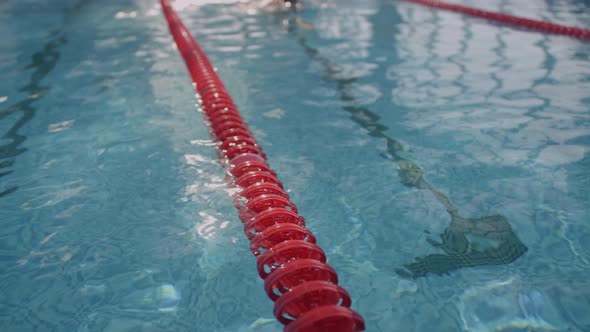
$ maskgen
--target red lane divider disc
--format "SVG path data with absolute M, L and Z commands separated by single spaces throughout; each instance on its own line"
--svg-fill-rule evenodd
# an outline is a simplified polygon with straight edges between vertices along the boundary
M 239 125 L 235 127 L 231 127 L 221 130 L 214 128 L 210 127 L 210 131 L 217 137 L 219 141 L 223 141 L 229 137 L 239 135 L 247 136 L 251 137 L 252 135 L 250 133 L 249 129 L 244 125 Z
M 223 91 L 225 90 L 219 87 L 219 83 L 212 81 L 208 80 L 199 84 L 198 85 L 196 89 L 202 99 L 205 96 L 209 95 L 210 92 L 218 92 Z
M 252 220 L 244 225 L 244 232 L 249 240 L 253 238 L 254 236 L 272 225 L 285 223 L 296 224 L 302 227 L 305 227 L 305 219 L 294 212 L 283 208 L 270 208 L 255 215 Z
M 226 88 L 222 85 L 220 85 L 220 80 L 214 77 L 208 78 L 199 77 L 199 78 L 195 83 L 195 88 L 198 93 L 202 96 L 202 94 L 207 92 L 208 91 L 212 90 L 214 91 L 227 93 L 227 92 Z
M 302 259 L 300 260 L 293 260 L 274 270 L 264 281 L 264 285 L 267 295 L 271 300 L 276 301 L 279 297 L 300 284 L 316 280 L 330 282 L 334 284 L 338 284 L 338 277 L 333 268 L 326 264 L 316 260 L 308 259 Z
M 297 224 L 303 227 L 305 222 L 304 218 L 295 212 L 291 210 L 280 207 L 271 207 L 265 209 L 258 213 L 249 221 L 244 224 L 248 226 L 256 227 L 258 231 L 261 231 L 273 225 L 273 224 L 286 223 Z M 258 224 L 258 226 L 254 226 L 254 224 Z
M 216 75 L 211 75 L 202 71 L 200 73 L 198 70 L 194 71 L 193 72 L 193 73 L 198 75 L 198 79 L 194 81 L 199 89 L 199 84 L 207 82 L 213 82 L 217 83 L 218 88 L 222 89 L 226 89 L 219 77 L 215 76 Z
M 248 136 L 231 136 L 233 137 L 229 137 L 220 144 L 219 147 L 220 150 L 226 150 L 231 147 L 233 146 L 237 146 L 242 144 L 257 145 L 256 141 L 252 138 Z
M 219 83 L 220 87 L 224 87 L 223 86 L 222 82 L 218 75 L 214 74 L 216 73 L 211 73 L 209 70 L 205 69 L 199 70 L 201 69 L 195 69 L 192 71 L 196 74 L 199 74 L 199 79 L 196 81 L 197 83 L 201 81 L 209 80 L 213 80 Z M 197 53 L 196 51 L 195 56 L 199 57 L 198 52 Z
M 315 308 L 321 306 L 336 305 L 349 308 L 351 304 L 350 296 L 346 290 L 339 286 L 329 282 L 323 281 L 312 281 L 300 284 L 278 298 L 275 304 L 273 313 L 280 322 L 286 325 L 297 319 L 298 317 Z
M 204 109 L 206 114 L 207 114 L 207 110 L 209 110 L 213 109 L 217 107 L 223 107 L 234 108 L 236 107 L 232 100 L 228 99 L 221 99 L 215 98 L 217 99 L 201 99 L 201 105 Z
M 267 209 L 272 208 L 284 208 L 298 214 L 297 208 L 291 201 L 280 195 L 270 194 L 265 194 L 248 201 L 245 206 L 245 209 L 253 212 L 257 214 Z M 266 174 L 265 172 L 261 174 Z
M 276 184 L 271 182 L 263 182 L 251 185 L 239 192 L 234 195 L 234 205 L 238 210 L 242 210 L 247 202 L 259 196 L 267 194 L 273 194 L 281 196 L 289 200 L 289 195 L 282 189 Z
M 218 103 L 211 106 L 204 105 L 204 102 L 201 101 L 199 104 L 209 123 L 213 119 L 220 116 L 227 115 L 236 114 L 241 116 L 236 106 L 226 103 Z
M 197 87 L 199 87 L 199 83 L 208 82 L 215 82 L 219 88 L 225 88 L 222 84 L 222 82 L 217 75 L 206 72 L 194 72 L 199 76 L 197 80 L 196 79 Z
M 262 195 L 267 194 L 273 194 L 277 195 L 282 196 L 287 199 L 289 199 L 289 195 L 281 188 L 277 184 L 270 182 L 264 182 L 260 183 L 255 183 L 247 187 L 240 192 L 239 191 L 239 196 L 248 201 Z
M 248 162 L 242 163 L 230 169 L 230 173 L 236 178 L 238 178 L 249 172 L 257 171 L 267 173 L 272 175 L 276 178 L 276 174 L 270 167 L 266 162 L 250 161 L 252 162 Z M 246 197 L 245 195 L 241 195 L 249 199 L 253 197 Z
M 225 88 L 219 84 L 219 80 L 212 78 L 205 79 L 199 78 L 195 83 L 195 89 L 198 93 L 202 99 L 207 99 L 211 97 L 208 97 L 213 95 L 209 94 L 212 92 L 223 93 L 225 94 L 225 98 L 230 98 Z
M 199 88 L 198 92 L 201 98 L 201 99 L 206 100 L 210 99 L 212 100 L 219 101 L 224 100 L 222 101 L 227 101 L 231 100 L 231 98 L 226 92 L 221 89 L 219 89 L 209 88 L 202 92 L 201 92 Z
M 302 315 L 295 321 L 286 326 L 284 332 L 359 332 L 365 330 L 365 324 L 361 316 L 357 313 L 345 307 L 339 306 L 321 306 Z
M 212 103 L 211 100 L 208 100 L 208 105 L 203 105 L 206 106 L 205 115 L 206 113 L 209 117 L 216 116 L 220 116 L 223 111 L 232 111 L 239 115 L 240 115 L 239 110 L 238 110 L 236 105 L 232 103 L 225 101 L 221 103 L 220 102 Z M 201 99 L 201 103 L 204 104 L 205 100 Z
M 231 98 L 226 92 L 221 89 L 208 89 L 202 93 L 199 92 L 200 97 L 204 100 L 225 101 L 229 103 L 231 99 Z
M 227 122 L 220 123 L 218 126 L 212 127 L 215 133 L 220 133 L 224 131 L 225 130 L 235 128 L 240 128 L 245 130 L 249 130 L 246 124 L 242 121 L 225 121 Z
M 236 112 L 237 113 L 230 113 L 221 115 L 223 116 L 218 116 L 212 117 L 209 119 L 209 123 L 211 127 L 215 128 L 222 124 L 222 123 L 229 122 L 237 122 L 245 124 L 245 123 L 242 117 Z
M 220 159 L 226 158 L 230 160 L 234 157 L 238 155 L 246 153 L 250 153 L 259 155 L 264 158 L 266 158 L 266 156 L 262 150 L 254 140 L 245 136 L 241 136 L 244 137 L 241 142 L 231 141 L 230 138 L 223 141 L 221 145 L 217 149 L 218 155 Z
M 234 107 L 222 106 L 220 105 L 213 109 L 213 110 L 209 109 L 206 114 L 209 120 L 209 121 L 213 119 L 221 116 L 230 115 L 236 115 L 241 116 L 238 110 Z
M 316 244 L 316 238 L 309 230 L 300 226 L 293 224 L 278 224 L 273 226 L 272 226 L 257 234 L 251 239 L 250 248 L 251 252 L 256 256 L 261 254 L 280 243 L 289 240 L 300 240 Z
M 210 130 L 219 141 L 223 141 L 229 137 L 238 135 L 238 134 L 234 132 L 230 135 L 226 136 L 222 139 L 223 136 L 226 131 L 230 130 L 234 131 L 239 130 L 246 133 L 244 136 L 252 136 L 250 133 L 249 128 L 245 125 L 237 125 L 234 127 L 222 128 L 221 130 L 211 127 L 209 128 Z
M 244 163 L 254 161 L 266 163 L 265 159 L 258 155 L 246 153 L 235 157 L 231 159 L 229 163 L 232 167 L 236 167 L 241 164 Z
M 231 159 L 238 155 L 246 153 L 250 153 L 257 154 L 264 158 L 266 158 L 266 156 L 260 147 L 255 143 L 257 145 L 252 145 L 245 143 L 247 144 L 242 144 L 228 147 L 226 151 L 224 153 L 226 158 Z
M 270 182 L 275 184 L 281 188 L 283 188 L 282 183 L 274 176 L 270 174 L 264 172 L 258 171 L 252 171 L 245 173 L 240 177 L 235 180 L 235 184 L 242 188 L 246 188 L 256 183 L 261 183 Z
M 267 209 L 274 208 L 284 208 L 292 211 L 298 213 L 296 206 L 288 199 L 281 195 L 269 194 L 264 194 L 247 201 L 243 208 L 239 212 L 239 218 L 245 223 L 249 223 L 254 219 L 256 215 L 263 211 Z
M 223 141 L 229 137 L 236 136 L 248 136 L 252 137 L 248 129 L 236 128 L 230 128 L 220 133 L 216 133 L 216 138 L 217 136 L 218 140 Z
M 218 102 L 224 102 L 230 104 L 234 104 L 233 100 L 230 95 L 226 92 L 225 88 L 218 85 L 213 89 L 208 89 L 201 94 L 199 93 L 200 97 L 204 100 L 213 103 Z M 196 82 L 197 86 L 205 87 L 211 84 L 215 84 L 215 82 L 211 80 L 207 79 L 208 80 L 199 80 Z M 200 88 L 196 88 L 198 93 Z
M 326 263 L 326 256 L 324 252 L 320 247 L 313 243 L 297 240 L 289 240 L 278 244 L 263 253 L 257 257 L 257 269 L 259 274 L 262 279 L 266 279 L 273 271 L 294 259 L 311 259 Z

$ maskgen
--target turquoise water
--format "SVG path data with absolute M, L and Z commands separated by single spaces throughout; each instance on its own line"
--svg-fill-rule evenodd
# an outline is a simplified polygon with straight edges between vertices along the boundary
M 353 307 L 367 320 L 367 331 L 590 331 L 590 223 L 590 44 L 564 37 L 546 36 L 408 4 L 382 0 L 310 1 L 299 19 L 315 28 L 307 31 L 292 15 L 266 13 L 243 3 L 220 1 L 177 1 L 174 5 L 209 55 L 276 170 L 353 299 Z M 44 1 L 0 2 L 0 159 L 0 331 L 281 331 L 272 316 L 272 303 L 266 298 L 228 189 L 201 115 L 196 111 L 192 87 L 155 1 Z M 446 267 L 440 275 L 431 269 L 415 279 L 405 266 L 426 255 L 444 255 L 462 243 L 438 236 L 466 232 L 470 252 L 501 247 L 507 233 L 520 249 L 507 264 Z M 469 5 L 590 28 L 590 12 L 584 1 L 538 1 L 533 8 L 518 1 L 464 1 Z M 463 221 L 501 214 L 506 221 L 491 221 L 484 237 Z

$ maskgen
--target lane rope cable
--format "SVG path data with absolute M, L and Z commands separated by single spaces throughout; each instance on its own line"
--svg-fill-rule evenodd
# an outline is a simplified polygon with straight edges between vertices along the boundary
M 266 293 L 275 303 L 273 312 L 278 321 L 285 325 L 284 332 L 356 332 L 365 330 L 364 319 L 350 308 L 351 300 L 349 293 L 338 285 L 338 274 L 326 262 L 326 254 L 316 243 L 316 237 L 305 226 L 305 221 L 289 198 L 276 174 L 267 163 L 265 154 L 253 136 L 221 80 L 204 52 L 175 12 L 168 0 L 160 0 L 163 12 L 176 45 L 190 73 L 195 90 L 199 97 L 199 103 L 213 139 L 218 142 L 217 153 L 222 164 L 226 167 L 231 179 L 231 184 L 241 189 L 234 202 L 244 226 L 244 232 L 250 241 L 250 250 L 257 258 L 257 270 L 264 283 Z
M 576 27 L 562 25 L 543 21 L 530 19 L 526 18 L 469 7 L 436 0 L 401 0 L 407 2 L 414 3 L 434 8 L 461 13 L 467 15 L 504 23 L 509 25 L 522 27 L 538 31 L 552 34 L 565 35 L 584 40 L 590 40 L 590 30 Z

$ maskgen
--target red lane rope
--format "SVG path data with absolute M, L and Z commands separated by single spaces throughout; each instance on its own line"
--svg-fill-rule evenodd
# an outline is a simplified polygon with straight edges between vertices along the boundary
M 222 82 L 204 52 L 174 11 L 169 0 L 160 0 L 170 31 L 189 71 L 213 139 L 219 143 L 217 150 L 219 158 L 227 168 L 231 184 L 241 189 L 235 198 L 235 205 L 239 212 L 240 219 L 244 224 L 244 232 L 251 241 L 250 249 L 257 258 L 257 270 L 264 283 L 266 294 L 275 302 L 274 315 L 285 327 L 285 332 L 356 332 L 365 330 L 364 320 L 360 315 L 350 309 L 351 301 L 349 293 L 338 285 L 338 277 L 334 269 L 327 264 L 324 251 L 315 244 L 316 238 L 305 226 L 305 219 L 299 215 L 296 207 L 290 200 L 281 183 L 266 161 L 266 156 L 256 141 Z
M 533 30 L 554 34 L 565 35 L 585 40 L 590 40 L 590 30 L 581 28 L 561 25 L 538 20 L 536 20 L 499 13 L 479 9 L 435 0 L 402 0 L 405 1 L 410 2 L 439 9 L 462 13 L 471 16 L 478 17 L 503 23 L 515 26 L 524 27 Z

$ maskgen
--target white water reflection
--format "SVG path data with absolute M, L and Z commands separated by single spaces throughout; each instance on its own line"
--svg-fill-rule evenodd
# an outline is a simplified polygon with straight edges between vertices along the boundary
M 78 196 L 89 188 L 85 185 L 73 186 L 81 182 L 81 180 L 76 180 L 64 184 L 47 186 L 41 186 L 29 189 L 31 191 L 42 189 L 55 189 L 49 192 L 46 192 L 31 199 L 22 204 L 21 207 L 24 210 L 38 209 L 55 205 L 64 201 Z
M 479 332 L 513 330 L 554 331 L 563 331 L 568 329 L 567 325 L 561 322 L 557 309 L 548 301 L 547 296 L 537 289 L 527 285 L 526 281 L 512 277 L 506 280 L 492 281 L 486 284 L 470 287 L 460 294 L 456 300 L 464 330 Z
M 117 19 L 133 18 L 137 17 L 137 11 L 131 11 L 127 12 L 123 11 L 120 11 L 116 13 L 114 17 Z
M 473 150 L 483 150 L 482 156 L 493 151 L 495 158 L 480 157 L 473 155 L 479 162 L 510 165 L 527 165 L 532 158 L 540 166 L 552 166 L 572 163 L 582 159 L 588 151 L 586 147 L 566 143 L 567 141 L 590 134 L 590 128 L 582 129 L 576 123 L 589 120 L 585 100 L 590 89 L 590 83 L 583 79 L 590 69 L 588 62 L 578 58 L 577 53 L 584 47 L 576 40 L 560 36 L 547 37 L 542 34 L 515 30 L 503 31 L 485 21 L 466 19 L 451 13 L 421 9 L 409 4 L 399 5 L 399 13 L 407 23 L 396 37 L 402 62 L 388 68 L 388 78 L 399 83 L 392 91 L 393 103 L 411 106 L 422 110 L 409 116 L 407 125 L 417 128 L 426 128 L 434 134 L 452 133 L 453 136 L 472 141 L 467 148 Z M 535 9 L 544 14 L 546 9 L 540 4 Z
M 576 162 L 584 158 L 586 154 L 590 151 L 590 146 L 574 145 L 554 145 L 545 148 L 540 152 L 537 158 L 537 161 L 542 164 L 548 166 L 554 166 L 572 163 Z
M 48 132 L 53 133 L 63 131 L 68 129 L 72 126 L 75 121 L 76 120 L 68 120 L 60 122 L 57 123 L 53 123 L 48 126 Z

